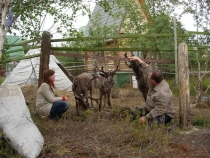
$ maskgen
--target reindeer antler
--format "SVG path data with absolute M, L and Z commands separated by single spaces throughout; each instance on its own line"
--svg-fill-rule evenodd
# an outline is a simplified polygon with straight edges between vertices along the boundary
M 92 74 L 93 78 L 89 80 L 89 83 L 88 81 L 87 87 L 89 87 L 89 85 L 92 81 L 93 80 L 97 78 L 99 78 L 94 74 Z
M 111 71 L 111 73 L 115 73 L 118 69 L 120 64 L 120 60 L 119 58 L 118 63 L 115 69 L 116 70 Z
M 128 64 L 126 60 L 125 62 L 126 66 L 129 66 L 127 67 L 131 68 L 130 64 Z M 127 51 L 124 55 L 125 58 L 128 58 L 127 53 Z M 130 63 L 130 61 L 128 62 Z
M 98 70 L 101 72 L 105 74 L 108 73 L 104 71 L 104 66 L 102 64 L 101 70 Z

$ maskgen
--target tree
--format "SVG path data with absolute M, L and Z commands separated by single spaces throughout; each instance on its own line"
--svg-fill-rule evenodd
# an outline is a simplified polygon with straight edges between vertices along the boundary
M 174 12 L 175 7 L 179 5 L 179 3 L 169 1 L 163 2 L 160 0 L 155 0 L 145 1 L 145 3 L 139 2 L 138 4 L 136 0 L 109 0 L 109 4 L 110 8 L 108 12 L 109 16 L 117 23 L 118 20 L 121 19 L 121 25 L 117 26 L 113 24 L 108 26 L 107 23 L 103 24 L 99 23 L 99 22 L 103 15 L 96 14 L 95 17 L 91 17 L 91 27 L 89 30 L 89 35 L 94 36 L 105 36 L 109 35 L 130 34 L 160 34 L 169 33 L 173 34 L 173 17 L 169 16 Z M 156 59 L 174 59 L 174 52 L 159 51 L 159 49 L 164 48 L 174 48 L 174 41 L 173 36 L 169 37 L 163 37 L 165 38 L 160 37 L 158 38 L 154 37 L 147 38 L 149 37 L 142 37 L 135 39 L 126 39 L 126 41 L 123 39 L 118 39 L 118 46 L 122 48 L 124 47 L 141 48 L 145 49 L 150 48 L 157 49 L 157 51 L 150 51 L 150 57 Z M 184 29 L 181 23 L 177 19 L 177 34 L 184 33 Z M 177 39 L 179 43 L 183 41 L 187 40 L 187 38 L 181 37 Z M 102 40 L 98 41 L 102 44 L 106 43 Z M 174 71 L 174 67 L 170 68 Z
M 201 58 L 207 59 L 209 56 L 209 49 L 205 48 L 207 49 L 199 49 L 189 54 L 190 58 L 198 59 L 190 62 L 192 72 L 196 71 L 197 72 L 193 73 L 193 81 L 194 89 L 196 93 L 196 97 L 195 102 L 197 103 L 201 100 L 201 96 L 206 94 L 210 87 L 210 84 L 206 87 L 202 88 L 202 83 L 206 75 L 207 70 L 209 70 L 208 60 L 201 60 Z M 182 15 L 185 14 L 191 14 L 194 19 L 195 23 L 195 26 L 197 31 L 201 30 L 207 33 L 210 32 L 210 18 L 209 14 L 210 8 L 210 1 L 208 0 L 197 0 L 193 1 L 189 0 L 187 0 L 183 2 L 184 8 Z M 191 43 L 190 44 L 190 45 L 195 47 L 199 45 L 202 46 L 209 46 L 210 40 L 210 39 L 209 35 L 204 35 L 200 34 L 202 35 L 197 35 L 194 37 L 190 38 Z M 195 77 L 194 75 L 196 75 L 197 79 L 197 81 L 196 82 Z
M 74 28 L 73 24 L 76 19 L 77 14 L 80 13 L 83 15 L 90 14 L 90 10 L 88 4 L 84 3 L 83 4 L 83 0 L 55 0 L 57 1 L 49 0 L 22 0 L 24 1 L 16 0 L 1 0 L 0 4 L 1 6 L 0 16 L 1 18 L 0 44 L 0 59 L 4 51 L 4 47 L 5 37 L 8 31 L 15 34 L 15 30 L 19 31 L 23 38 L 28 38 L 32 39 L 41 37 L 42 31 L 49 31 L 52 27 L 56 28 L 56 32 L 63 34 L 64 37 L 68 35 L 70 31 L 72 36 L 78 31 Z M 48 30 L 42 30 L 44 23 L 45 19 L 49 14 L 53 19 L 54 25 Z M 100 3 L 102 5 L 106 6 L 106 1 L 102 0 L 94 0 L 90 2 Z

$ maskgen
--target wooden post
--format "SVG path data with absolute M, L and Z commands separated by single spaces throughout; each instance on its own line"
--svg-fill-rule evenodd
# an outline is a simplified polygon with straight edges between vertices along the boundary
M 186 129 L 190 127 L 191 126 L 190 115 L 190 101 L 189 84 L 189 70 L 188 53 L 188 47 L 186 43 L 184 42 L 183 42 L 179 44 L 178 49 L 178 68 L 179 76 L 178 74 L 179 80 L 178 78 L 179 84 L 179 101 L 180 119 L 180 124 L 182 128 Z
M 42 35 L 41 49 L 40 60 L 39 74 L 39 78 L 38 87 L 40 86 L 43 80 L 43 74 L 44 70 L 45 70 L 49 69 L 50 55 L 51 54 L 50 50 L 51 46 L 51 42 L 52 34 L 49 33 L 51 32 L 44 31 Z
M 174 46 L 175 60 L 175 81 L 177 85 L 178 83 L 178 69 L 177 56 L 178 56 L 177 53 L 177 36 L 176 21 L 176 17 L 175 16 L 173 17 L 174 21 Z

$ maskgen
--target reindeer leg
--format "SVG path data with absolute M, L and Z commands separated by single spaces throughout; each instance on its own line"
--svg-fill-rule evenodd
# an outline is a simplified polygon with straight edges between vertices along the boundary
M 92 88 L 90 91 L 90 95 L 91 99 L 90 97 L 91 102 L 91 106 L 93 109 L 93 105 L 92 96 Z
M 146 103 L 147 94 L 146 93 L 142 94 L 144 95 L 144 99 Z
M 108 105 L 111 109 L 111 100 L 110 98 L 111 94 L 110 96 L 111 93 L 106 94 L 108 95 Z
M 100 92 L 100 98 L 99 107 L 99 111 L 101 111 L 101 107 L 102 99 L 102 94 Z
M 101 97 L 103 97 L 103 109 L 105 107 L 106 97 L 105 95 L 106 95 L 106 94 Z
M 75 97 L 76 107 L 76 113 L 78 116 L 79 112 L 79 103 L 77 99 Z

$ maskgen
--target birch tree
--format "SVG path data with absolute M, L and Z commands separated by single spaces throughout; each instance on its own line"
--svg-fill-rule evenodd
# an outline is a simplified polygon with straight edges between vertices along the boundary
M 1 13 L 0 11 L 1 19 L 1 23 L 0 38 L 0 59 L 1 57 L 3 48 L 4 48 L 5 37 L 8 30 L 8 26 L 6 24 L 6 18 L 8 10 L 9 4 L 9 0 L 3 0 L 0 2 L 1 6 Z
M 53 28 L 56 32 L 61 34 L 65 37 L 71 33 L 72 37 L 78 31 L 74 27 L 74 23 L 78 15 L 90 15 L 90 8 L 87 2 L 82 0 L 23 0 L 0 0 L 0 8 L 1 6 L 0 15 L 1 22 L 0 43 L 0 59 L 4 53 L 4 46 L 6 34 L 9 32 L 15 35 L 15 31 L 18 31 L 24 39 L 28 38 L 32 39 L 41 37 L 42 31 L 49 31 Z M 49 15 L 53 21 L 53 25 L 47 30 L 43 30 L 43 27 L 45 20 Z M 90 0 L 89 3 L 98 3 L 102 6 L 106 7 L 106 0 Z
M 209 69 L 209 64 L 208 60 L 210 51 L 209 52 L 208 45 L 209 47 L 210 41 L 210 35 L 209 37 L 210 27 L 210 15 L 209 17 L 210 11 L 210 1 L 208 0 L 187 0 L 182 3 L 185 7 L 183 13 L 184 14 L 189 13 L 187 14 L 191 14 L 195 22 L 194 25 L 196 27 L 196 31 L 203 31 L 208 34 L 204 35 L 205 34 L 195 35 L 197 36 L 191 38 L 190 40 L 193 41 L 189 44 L 194 47 L 195 47 L 199 45 L 201 46 L 205 46 L 208 48 L 204 49 L 201 49 L 197 48 L 196 52 L 192 52 L 188 55 L 192 58 L 193 58 L 197 59 L 195 61 L 191 61 L 191 70 L 192 72 L 196 71 L 193 74 L 193 82 L 194 90 L 196 94 L 195 100 L 195 104 L 201 101 L 201 96 L 206 95 L 209 90 L 210 85 L 205 89 L 202 85 L 203 82 L 205 77 L 206 76 Z M 195 77 L 196 78 L 198 79 L 196 81 Z

